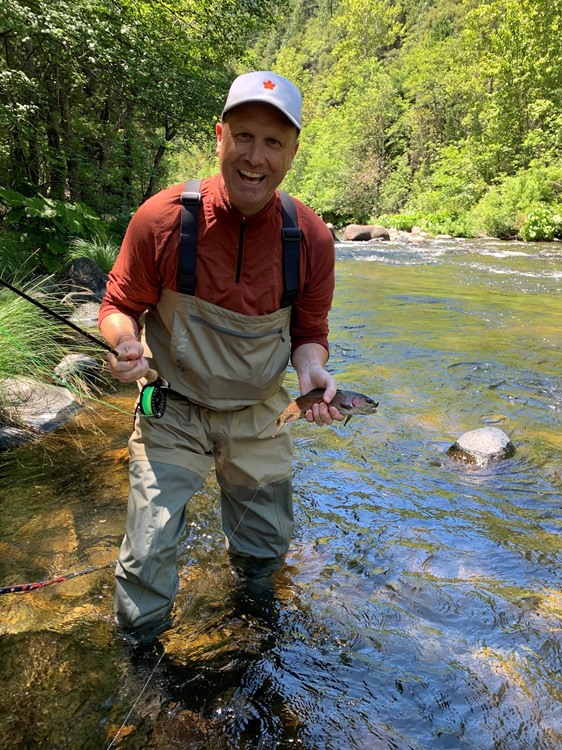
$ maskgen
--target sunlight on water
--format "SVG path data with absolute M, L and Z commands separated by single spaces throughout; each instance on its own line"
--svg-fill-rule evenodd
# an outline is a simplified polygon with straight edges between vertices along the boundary
M 381 403 L 377 414 L 322 430 L 301 422 L 293 426 L 296 535 L 283 569 L 276 574 L 274 590 L 240 587 L 229 567 L 223 546 L 215 478 L 190 504 L 180 555 L 181 584 L 174 628 L 161 637 L 160 650 L 133 655 L 115 633 L 112 620 L 112 565 L 123 530 L 127 488 L 125 448 L 134 398 L 128 389 L 109 398 L 122 412 L 101 406 L 39 443 L 3 456 L 0 468 L 0 585 L 39 580 L 88 568 L 97 570 L 34 592 L 2 596 L 0 662 L 4 684 L 0 746 L 14 748 L 186 748 L 202 750 L 351 750 L 550 750 L 562 746 L 562 596 L 560 590 L 562 511 L 561 438 L 562 390 L 562 255 L 551 246 L 442 241 L 418 246 L 348 244 L 338 247 L 337 292 L 331 316 L 331 365 L 341 387 L 362 391 Z M 445 452 L 464 432 L 488 425 L 500 427 L 517 447 L 513 458 L 481 468 L 455 462 Z M 287 386 L 296 395 L 296 377 L 290 372 Z

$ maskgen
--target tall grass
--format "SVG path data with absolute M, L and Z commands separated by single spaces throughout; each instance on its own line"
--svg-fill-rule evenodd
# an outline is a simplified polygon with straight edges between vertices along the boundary
M 119 248 L 115 243 L 94 238 L 89 240 L 75 237 L 72 241 L 67 252 L 67 259 L 69 263 L 79 258 L 86 257 L 95 262 L 102 272 L 109 273 L 114 264 L 118 254 Z
M 17 376 L 26 376 L 43 383 L 55 382 L 54 369 L 63 357 L 70 353 L 88 353 L 91 348 L 86 340 L 82 341 L 76 332 L 0 285 L 0 423 L 13 424 L 13 418 L 9 418 L 7 412 L 10 397 L 6 385 L 6 379 Z M 29 282 L 19 281 L 12 282 L 29 296 L 36 298 L 45 306 L 63 315 L 68 314 L 68 308 L 64 308 L 58 301 L 61 292 L 52 284 L 52 279 Z M 78 375 L 72 385 L 83 394 L 89 393 L 89 386 Z

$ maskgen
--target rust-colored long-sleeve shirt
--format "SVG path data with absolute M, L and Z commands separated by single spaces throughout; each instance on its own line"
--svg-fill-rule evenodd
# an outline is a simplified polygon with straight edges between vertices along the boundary
M 196 296 L 224 308 L 247 315 L 268 314 L 278 309 L 283 289 L 281 232 L 283 215 L 278 195 L 258 214 L 245 218 L 229 202 L 222 177 L 218 175 L 202 181 L 201 190 L 202 201 L 198 223 Z M 143 204 L 130 222 L 117 260 L 108 278 L 106 294 L 100 309 L 99 321 L 111 313 L 119 312 L 129 315 L 139 323 L 143 312 L 158 302 L 162 288 L 177 291 L 177 275 L 182 184 L 161 191 Z M 328 351 L 328 314 L 333 298 L 335 253 L 331 232 L 320 218 L 302 202 L 295 200 L 301 235 L 300 288 L 297 302 L 293 306 L 291 322 L 291 351 L 306 343 L 318 343 Z

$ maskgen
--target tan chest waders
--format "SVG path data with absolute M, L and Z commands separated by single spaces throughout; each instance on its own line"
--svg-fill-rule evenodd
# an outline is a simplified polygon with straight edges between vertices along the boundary
M 165 364 L 159 365 L 161 377 L 157 383 L 146 384 L 141 391 L 136 411 L 144 416 L 161 418 L 166 408 L 168 394 L 177 398 L 181 396 L 212 408 L 239 408 L 261 401 L 276 391 L 283 380 L 290 353 L 290 308 L 298 296 L 300 273 L 300 235 L 295 204 L 288 194 L 281 191 L 283 225 L 281 234 L 282 246 L 283 291 L 278 312 L 270 315 L 254 316 L 240 315 L 195 298 L 198 216 L 201 198 L 200 189 L 201 180 L 189 180 L 181 196 L 180 238 L 176 294 L 164 289 L 156 312 L 150 312 L 152 335 L 143 337 L 148 353 Z M 176 366 L 169 369 L 166 364 L 170 351 Z M 169 351 L 167 348 L 166 328 L 171 340 Z
M 178 591 L 177 548 L 184 524 L 186 503 L 201 488 L 214 463 L 220 491 L 222 527 L 230 554 L 263 561 L 282 558 L 288 548 L 293 530 L 292 484 L 292 444 L 289 430 L 272 437 L 275 420 L 291 399 L 282 386 L 290 353 L 290 308 L 298 296 L 300 268 L 300 233 L 293 199 L 282 193 L 283 218 L 282 241 L 283 292 L 279 309 L 268 315 L 242 315 L 217 306 L 195 296 L 200 181 L 188 181 L 182 196 L 178 292 L 164 289 L 156 308 L 147 312 L 143 337 L 147 353 L 170 390 L 141 392 L 140 411 L 157 406 L 156 418 L 138 418 L 130 442 L 130 487 L 126 531 L 117 562 L 115 609 L 120 624 L 134 629 L 166 621 Z

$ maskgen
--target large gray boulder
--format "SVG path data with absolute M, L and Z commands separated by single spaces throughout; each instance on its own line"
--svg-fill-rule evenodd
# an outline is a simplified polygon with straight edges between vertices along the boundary
M 343 232 L 343 239 L 346 241 L 369 241 L 374 239 L 381 240 L 390 240 L 390 232 L 384 227 L 376 225 L 365 225 L 351 224 L 346 226 Z
M 91 301 L 101 302 L 105 293 L 107 275 L 103 273 L 94 261 L 86 257 L 74 259 L 70 266 L 67 275 L 67 281 L 70 291 L 68 297 L 72 299 L 75 303 Z
M 6 419 L 6 424 L 0 426 L 0 450 L 13 446 L 57 428 L 79 411 L 83 407 L 71 391 L 63 387 L 42 383 L 27 377 L 11 377 L 2 379 L 0 383 L 0 391 L 2 395 L 2 411 Z
M 497 427 L 488 426 L 466 432 L 446 451 L 448 456 L 462 462 L 484 466 L 491 462 L 511 457 L 515 451 L 515 447 L 507 435 Z

